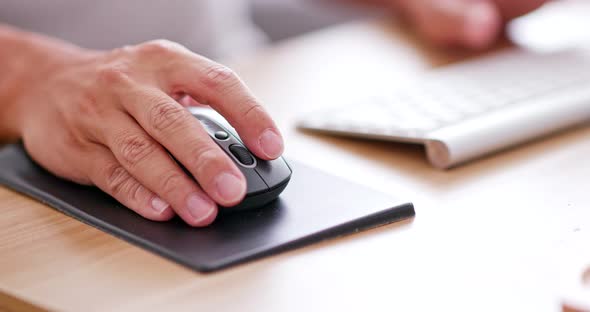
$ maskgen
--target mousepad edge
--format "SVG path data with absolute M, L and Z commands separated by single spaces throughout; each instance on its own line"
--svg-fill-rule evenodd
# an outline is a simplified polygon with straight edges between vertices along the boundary
M 291 250 L 315 243 L 339 238 L 413 217 L 415 213 L 413 204 L 406 202 L 395 202 L 393 206 L 383 209 L 372 214 L 362 216 L 306 235 L 291 241 L 271 247 L 261 246 L 259 250 L 252 250 L 223 259 L 213 264 L 196 264 L 168 249 L 162 249 L 159 245 L 126 230 L 103 221 L 73 206 L 69 203 L 47 192 L 33 187 L 21 177 L 14 175 L 10 177 L 0 173 L 0 183 L 8 188 L 42 203 L 66 215 L 140 248 L 147 250 L 191 269 L 201 272 L 212 272 L 232 266 Z M 0 147 L 0 153 L 5 153 L 11 149 L 15 150 L 22 149 L 22 145 L 16 144 Z M 39 169 L 43 169 L 33 162 Z

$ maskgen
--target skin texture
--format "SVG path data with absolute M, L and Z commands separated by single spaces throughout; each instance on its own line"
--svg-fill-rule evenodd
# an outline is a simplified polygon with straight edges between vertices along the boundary
M 83 50 L 38 36 L 5 29 L 4 35 L 5 51 L 26 47 L 36 51 L 26 56 L 12 58 L 18 66 L 7 66 L 14 76 L 4 75 L 0 83 L 0 92 L 4 105 L 2 113 L 5 137 L 22 138 L 27 151 L 41 165 L 58 176 L 83 184 L 91 184 L 97 186 L 140 215 L 153 220 L 168 220 L 176 214 L 192 226 L 206 226 L 215 219 L 217 212 L 216 204 L 231 206 L 242 201 L 246 190 L 245 178 L 233 162 L 213 141 L 199 123 L 183 106 L 206 102 L 227 118 L 241 135 L 249 149 L 262 159 L 274 159 L 281 155 L 283 148 L 282 138 L 274 122 L 242 82 L 230 69 L 191 52 L 179 44 L 163 40 L 154 41 L 105 52 Z M 169 152 L 186 167 L 199 183 L 190 179 L 167 153 Z M 25 74 L 26 64 L 36 64 L 35 75 L 30 77 Z M 51 58 L 48 65 L 44 58 L 51 53 L 67 56 Z
M 283 153 L 283 139 L 272 119 L 235 73 L 226 67 L 193 53 L 177 43 L 159 40 L 109 51 L 91 51 L 48 37 L 0 25 L 0 141 L 22 140 L 30 155 L 42 166 L 56 175 L 82 184 L 95 185 L 143 217 L 158 221 L 168 220 L 177 214 L 191 226 L 205 226 L 213 222 L 218 212 L 217 205 L 229 206 L 239 203 L 246 194 L 246 182 L 242 174 L 184 107 L 206 103 L 219 112 L 236 128 L 250 150 L 262 159 L 275 159 Z M 363 0 L 364 5 L 370 3 L 397 10 L 407 17 L 426 38 L 441 45 L 458 45 L 473 48 L 486 48 L 499 36 L 505 22 L 540 6 L 544 0 Z M 168 153 L 172 155 L 190 171 L 191 177 L 183 172 Z

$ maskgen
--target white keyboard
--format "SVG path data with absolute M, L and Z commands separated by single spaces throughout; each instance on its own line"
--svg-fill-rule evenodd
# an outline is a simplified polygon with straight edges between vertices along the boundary
M 590 119 L 590 51 L 581 49 L 544 54 L 514 50 L 498 53 L 472 61 L 446 67 L 429 72 L 418 80 L 378 97 L 364 99 L 348 106 L 342 106 L 303 116 L 298 124 L 300 128 L 350 136 L 425 144 L 429 159 L 435 167 L 448 168 L 460 163 Z

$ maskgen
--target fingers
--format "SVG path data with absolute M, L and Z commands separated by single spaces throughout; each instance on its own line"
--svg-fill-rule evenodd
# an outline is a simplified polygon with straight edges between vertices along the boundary
M 204 105 L 198 102 L 191 97 L 191 96 L 186 95 L 181 98 L 178 101 L 182 106 L 187 107 L 206 107 L 206 105 Z
M 477 49 L 488 47 L 494 42 L 501 30 L 502 26 L 502 18 L 501 13 L 496 5 L 490 0 L 402 0 L 402 6 L 421 32 L 430 39 L 439 44 L 446 45 L 461 45 Z
M 143 186 L 124 169 L 107 149 L 97 144 L 90 156 L 92 161 L 88 163 L 88 176 L 95 185 L 113 197 L 122 204 L 148 219 L 156 221 L 164 221 L 173 217 L 174 213 L 169 205 L 148 189 Z
M 238 203 L 244 198 L 246 191 L 246 182 L 244 176 L 234 163 L 209 136 L 200 123 L 191 113 L 171 98 L 159 90 L 131 89 L 124 97 L 123 104 L 127 110 L 150 136 L 165 147 L 194 177 L 198 182 L 201 188 L 216 202 L 224 206 L 232 206 Z M 162 157 L 158 155 L 158 159 L 146 159 L 145 169 L 152 170 L 163 170 L 155 168 L 156 164 L 164 164 Z M 154 188 L 168 190 L 171 186 L 161 185 Z M 166 164 L 165 170 L 170 170 L 170 164 Z
M 122 112 L 117 112 L 110 116 L 108 125 L 99 131 L 103 135 L 100 139 L 111 151 L 120 165 L 136 180 L 142 185 L 156 193 L 160 199 L 159 204 L 169 204 L 180 217 L 192 226 L 204 226 L 210 224 L 215 218 L 217 214 L 217 208 L 215 204 L 198 186 L 195 181 L 189 178 L 172 159 L 159 143 L 152 138 L 128 115 Z
M 236 74 L 228 68 L 205 58 L 194 55 L 188 55 L 182 65 L 171 70 L 167 88 L 171 86 L 181 90 L 194 98 L 205 102 L 225 117 L 238 132 L 246 145 L 254 154 L 263 159 L 275 159 L 282 154 L 284 147 L 283 139 L 277 127 L 271 117 Z
M 538 8 L 544 4 L 548 2 L 548 0 L 521 0 L 517 1 L 511 0 L 494 0 L 494 1 L 499 9 L 502 17 L 506 20 L 510 20 L 530 12 Z
M 95 125 L 89 136 L 111 149 L 112 155 L 125 173 L 136 183 L 154 192 L 158 203 L 168 204 L 189 224 L 199 226 L 211 223 L 217 214 L 215 202 L 223 206 L 234 206 L 242 200 L 246 193 L 246 179 L 236 165 L 213 140 L 199 122 L 185 107 L 201 103 L 206 103 L 224 115 L 240 134 L 245 143 L 254 154 L 264 159 L 272 159 L 280 156 L 283 150 L 282 138 L 274 122 L 235 74 L 225 67 L 192 53 L 181 46 L 167 41 L 156 41 L 113 52 L 112 57 L 130 56 L 133 62 L 126 64 L 116 62 L 102 70 L 100 83 L 111 90 L 112 103 L 116 106 L 117 116 L 106 116 L 109 125 Z M 192 174 L 196 182 L 186 175 L 168 154 L 168 152 Z M 102 114 L 113 111 L 102 110 Z
M 191 52 L 186 48 L 175 43 L 163 40 L 157 40 L 140 45 L 134 50 L 137 54 L 139 60 L 155 71 L 151 76 L 156 76 L 150 80 L 155 82 L 158 88 L 162 90 L 167 94 L 187 94 L 199 103 L 205 103 L 223 115 L 235 128 L 244 142 L 252 152 L 262 159 L 274 159 L 280 156 L 284 149 L 282 136 L 273 121 L 268 114 L 236 74 L 226 67 Z
M 172 96 L 174 100 L 175 100 L 184 107 L 207 107 L 207 105 L 202 104 L 195 100 L 190 96 L 185 94 L 180 93 L 180 94 L 177 93 Z

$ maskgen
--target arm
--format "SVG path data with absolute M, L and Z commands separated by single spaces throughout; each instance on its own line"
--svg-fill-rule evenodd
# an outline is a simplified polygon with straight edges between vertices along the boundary
M 0 68 L 3 68 L 0 72 L 0 141 L 11 141 L 19 138 L 19 131 L 18 127 L 19 121 L 18 107 L 16 107 L 16 99 L 27 90 L 27 85 L 31 84 L 34 80 L 42 78 L 54 66 L 75 55 L 85 53 L 82 49 L 58 40 L 22 31 L 0 24 Z
M 274 122 L 244 84 L 230 69 L 192 52 L 177 43 L 159 40 L 108 51 L 91 51 L 48 37 L 0 25 L 0 137 L 5 140 L 21 139 L 28 152 L 37 163 L 58 176 L 83 184 L 95 185 L 135 212 L 152 220 L 168 220 L 176 214 L 192 226 L 207 226 L 217 217 L 217 205 L 232 206 L 240 202 L 246 193 L 245 177 L 232 161 L 210 138 L 208 134 L 184 106 L 205 102 L 229 120 L 252 152 L 262 159 L 273 159 L 282 155 L 283 141 Z M 172 154 L 191 174 L 186 174 L 168 153 Z

